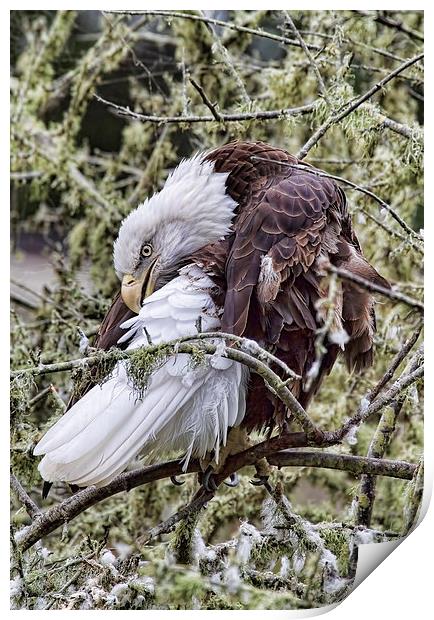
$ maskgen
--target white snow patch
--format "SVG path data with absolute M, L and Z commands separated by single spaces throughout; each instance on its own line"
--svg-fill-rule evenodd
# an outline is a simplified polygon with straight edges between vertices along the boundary
M 21 542 L 21 541 L 25 536 L 30 526 L 25 526 L 19 530 L 16 531 L 14 535 L 14 538 L 17 543 Z
M 260 348 L 258 344 L 254 341 L 250 339 L 246 339 L 242 342 L 241 346 L 241 350 L 251 355 L 255 355 L 259 352 Z
M 23 582 L 21 577 L 17 575 L 14 579 L 10 580 L 10 596 L 12 597 L 16 597 L 20 596 L 21 592 L 22 592 Z
M 90 342 L 88 338 L 81 329 L 79 329 L 80 335 L 81 336 L 79 342 L 79 350 L 80 354 L 85 354 L 89 346 Z
M 192 543 L 193 557 L 198 565 L 201 559 L 215 560 L 216 556 L 215 551 L 211 549 L 208 549 L 204 541 L 198 528 L 196 528 L 194 532 L 193 537 Z
M 358 529 L 355 533 L 355 541 L 357 545 L 364 544 L 369 544 L 375 542 L 375 532 L 374 532 L 370 529 Z
M 218 369 L 222 369 L 222 358 L 226 356 L 226 347 L 224 339 L 219 339 L 216 343 L 216 349 L 214 353 L 210 358 L 210 364 L 212 368 Z M 223 367 L 226 367 L 227 363 L 223 363 Z
M 291 569 L 290 561 L 286 555 L 283 555 L 281 559 L 281 567 L 279 573 L 280 576 L 285 579 L 289 576 Z
M 225 570 L 224 575 L 224 582 L 226 586 L 229 593 L 232 594 L 236 593 L 240 587 L 241 581 L 239 570 L 236 565 L 232 565 Z

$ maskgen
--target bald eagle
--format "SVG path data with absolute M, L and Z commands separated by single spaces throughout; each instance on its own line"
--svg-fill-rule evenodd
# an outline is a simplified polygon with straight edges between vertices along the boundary
M 375 325 L 374 300 L 370 293 L 347 281 L 340 283 L 323 356 L 316 361 L 315 339 L 326 318 L 321 300 L 328 299 L 328 284 L 321 266 L 324 260 L 377 284 L 389 286 L 363 256 L 348 213 L 345 193 L 332 179 L 321 176 L 286 151 L 264 143 L 235 142 L 182 161 L 167 179 L 162 189 L 129 214 L 122 223 L 114 248 L 114 267 L 122 287 L 102 323 L 95 345 L 105 350 L 115 346 L 131 350 L 148 345 L 148 336 L 154 344 L 196 334 L 200 323 L 202 331 L 220 331 L 251 339 L 277 356 L 302 378 L 292 385 L 292 393 L 306 408 L 341 352 L 350 371 L 360 371 L 372 364 Z M 222 461 L 222 453 L 244 449 L 245 445 L 239 438 L 231 443 L 230 436 L 237 429 L 245 434 L 272 426 L 283 405 L 266 388 L 261 378 L 236 362 L 221 356 L 208 357 L 208 364 L 192 368 L 187 354 L 176 354 L 153 371 L 143 399 L 135 398 L 124 361 L 119 361 L 108 381 L 90 388 L 41 439 L 33 453 L 44 456 L 38 468 L 45 481 L 64 481 L 81 487 L 107 484 L 139 454 L 155 461 L 165 453 L 177 451 L 186 466 L 192 456 L 204 459 L 213 454 L 215 470 Z

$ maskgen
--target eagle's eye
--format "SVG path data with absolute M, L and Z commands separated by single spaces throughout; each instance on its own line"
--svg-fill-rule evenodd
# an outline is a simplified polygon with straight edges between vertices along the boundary
M 141 250 L 141 255 L 146 258 L 150 257 L 153 251 L 152 245 L 148 244 L 144 244 Z

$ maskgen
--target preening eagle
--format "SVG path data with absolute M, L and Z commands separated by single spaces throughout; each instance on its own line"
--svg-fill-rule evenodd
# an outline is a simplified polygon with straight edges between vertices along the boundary
M 363 256 L 348 213 L 345 194 L 332 179 L 316 175 L 314 170 L 285 151 L 263 143 L 234 142 L 183 161 L 168 178 L 162 190 L 135 209 L 122 223 L 114 248 L 114 268 L 123 285 L 101 325 L 96 345 L 104 350 L 116 345 L 129 350 L 148 345 L 146 330 L 154 344 L 196 334 L 200 322 L 202 331 L 221 331 L 252 339 L 286 363 L 302 379 L 294 383 L 291 390 L 302 406 L 307 407 L 325 375 L 329 373 L 340 351 L 344 355 L 349 370 L 362 370 L 373 363 L 374 301 L 370 293 L 348 282 L 340 283 L 331 327 L 325 344 L 327 349 L 314 373 L 316 333 L 326 319 L 320 301 L 328 298 L 328 284 L 320 265 L 326 261 L 380 285 L 389 286 Z M 215 467 L 227 443 L 230 429 L 244 429 L 247 433 L 273 425 L 278 413 L 285 417 L 282 406 L 265 387 L 261 378 L 229 358 L 213 356 L 209 364 L 192 369 L 187 354 L 176 354 L 153 372 L 143 399 L 135 398 L 123 360 L 118 363 L 110 379 L 89 389 L 44 436 L 34 450 L 34 455 L 45 455 L 38 468 L 45 481 L 65 481 L 78 486 L 104 485 L 125 469 L 130 461 L 140 453 L 154 459 L 168 452 L 178 451 L 186 464 L 191 456 L 214 458 Z M 315 376 L 306 390 L 305 377 Z M 346 344 L 337 335 L 346 333 Z

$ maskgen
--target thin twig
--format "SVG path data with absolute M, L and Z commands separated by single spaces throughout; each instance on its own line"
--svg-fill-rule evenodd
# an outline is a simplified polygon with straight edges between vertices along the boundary
M 208 108 L 211 112 L 216 121 L 221 122 L 222 118 L 220 114 L 216 108 L 216 104 L 212 104 L 201 85 L 193 79 L 190 75 L 189 78 L 190 82 L 199 94 L 203 102 Z
M 424 37 L 422 33 L 408 27 L 401 22 L 389 17 L 389 16 L 382 14 L 377 14 L 373 16 L 371 12 L 359 10 L 355 12 L 362 16 L 367 17 L 371 19 L 386 26 L 402 32 L 410 37 L 422 42 L 424 41 Z
M 374 387 L 369 391 L 365 397 L 369 402 L 373 401 L 383 389 L 388 382 L 392 379 L 397 369 L 407 356 L 419 337 L 423 327 L 423 321 L 420 321 L 413 333 L 403 345 L 393 359 L 388 369 Z
M 423 313 L 424 311 L 424 304 L 420 301 L 392 289 L 388 289 L 366 279 L 359 275 L 342 268 L 335 267 L 334 265 L 325 263 L 321 265 L 324 270 L 334 273 L 340 278 L 354 283 L 371 292 L 380 294 L 395 301 L 403 303 Z
M 185 506 L 172 515 L 157 526 L 149 529 L 147 533 L 138 539 L 137 542 L 140 546 L 148 544 L 152 540 L 163 534 L 168 533 L 173 530 L 173 529 L 178 522 L 185 518 L 193 512 L 200 510 L 204 505 L 214 497 L 214 492 L 206 492 L 202 487 L 195 495 L 193 499 Z
M 297 47 L 301 47 L 300 41 L 266 31 L 252 28 L 201 15 L 190 13 L 185 13 L 173 11 L 154 10 L 132 11 L 118 10 L 116 11 L 105 11 L 112 13 L 118 13 L 132 16 L 137 15 L 160 16 L 168 18 L 178 18 L 202 22 L 208 24 L 216 25 L 220 27 L 269 39 L 281 43 Z M 316 51 L 321 51 L 321 46 L 310 44 L 309 49 Z
M 368 448 L 367 457 L 371 459 L 373 458 L 382 460 L 389 446 L 396 427 L 397 420 L 406 399 L 406 391 L 399 395 L 397 399 L 391 403 L 389 409 L 383 412 L 381 416 Z M 357 499 L 355 519 L 359 525 L 370 526 L 376 493 L 376 480 L 371 472 L 364 472 L 362 477 L 357 495 Z M 408 365 L 405 372 L 410 373 L 417 369 L 420 361 L 420 352 L 417 351 Z M 414 335 L 405 345 L 408 353 L 411 347 L 410 343 L 414 340 Z
M 284 10 L 283 13 L 285 18 L 296 37 L 299 41 L 302 48 L 316 76 L 320 92 L 323 96 L 326 102 L 330 104 L 330 100 L 327 94 L 327 90 L 320 72 L 318 66 L 309 49 L 306 43 L 298 30 L 295 25 L 288 11 Z
M 120 116 L 124 116 L 143 122 L 149 122 L 162 124 L 171 123 L 191 123 L 216 122 L 214 115 L 207 116 L 193 115 L 181 116 L 161 116 L 140 114 L 130 110 L 128 106 L 119 105 L 105 99 L 95 93 L 94 97 L 100 102 L 111 107 Z M 288 116 L 294 116 L 307 114 L 313 111 L 317 103 L 315 102 L 303 106 L 292 108 L 288 108 L 277 110 L 236 113 L 219 113 L 221 121 L 226 122 L 240 121 L 282 119 Z

